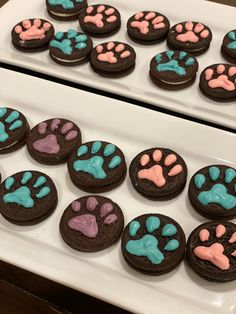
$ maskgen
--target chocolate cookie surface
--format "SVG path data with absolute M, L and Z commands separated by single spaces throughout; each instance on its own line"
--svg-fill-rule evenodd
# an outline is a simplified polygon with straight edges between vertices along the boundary
M 197 227 L 190 235 L 187 244 L 187 258 L 190 265 L 196 273 L 205 279 L 216 282 L 228 282 L 236 279 L 236 224 L 229 222 L 207 222 Z
M 15 48 L 21 51 L 26 52 L 35 52 L 42 51 L 48 49 L 48 45 L 54 34 L 54 28 L 52 24 L 48 21 L 43 19 L 36 18 L 32 19 L 25 20 L 15 25 L 11 33 L 12 38 L 12 42 Z
M 127 23 L 127 31 L 129 36 L 132 40 L 141 44 L 145 44 L 147 45 L 151 44 L 155 44 L 165 39 L 169 30 L 170 25 L 169 20 L 165 16 L 160 13 L 152 11 L 143 11 L 137 13 L 130 17 Z
M 93 5 L 86 8 L 81 11 L 79 15 L 79 21 L 81 29 L 86 33 L 92 36 L 97 37 L 104 37 L 112 35 L 118 31 L 120 27 L 121 23 L 120 15 L 119 11 L 115 8 L 109 5 L 101 4 Z
M 125 159 L 122 151 L 116 145 L 103 141 L 86 142 L 73 151 L 73 152 L 67 162 L 69 174 L 73 183 L 82 190 L 93 193 L 98 193 L 111 190 L 120 185 L 124 181 L 127 170 Z
M 207 218 L 220 220 L 233 219 L 236 215 L 236 170 L 231 167 L 223 165 L 212 165 L 203 168 L 197 171 L 193 176 L 190 181 L 188 193 L 189 199 L 193 207 L 198 213 Z
M 232 101 L 236 100 L 236 66 L 229 64 L 215 64 L 209 66 L 203 70 L 200 76 L 200 80 L 199 84 L 201 92 L 207 97 L 213 100 L 221 102 L 225 102 Z
M 63 213 L 60 222 L 60 232 L 63 239 L 70 247 L 77 250 L 87 252 L 96 252 L 107 248 L 117 242 L 120 237 L 124 227 L 124 217 L 122 211 L 118 205 L 108 198 L 100 196 L 84 196 L 72 202 Z
M 87 0 L 46 0 L 46 2 L 47 10 L 50 16 L 58 20 L 76 20 L 81 9 L 87 7 Z
M 93 70 L 98 74 L 102 76 L 114 78 L 119 77 L 125 76 L 133 71 L 135 66 L 136 54 L 133 48 L 129 45 L 125 43 L 115 41 L 113 42 L 109 42 L 101 44 L 95 47 L 92 51 L 90 57 L 90 63 Z
M 227 61 L 231 63 L 236 64 L 236 30 L 232 30 L 226 34 L 223 40 L 221 48 L 221 52 L 223 56 Z
M 151 61 L 150 66 L 150 70 L 149 75 L 155 85 L 162 88 L 172 90 L 176 90 L 184 88 L 189 86 L 194 83 L 199 66 L 197 61 L 195 57 L 183 51 L 177 51 L 170 50 L 157 54 Z
M 0 154 L 8 153 L 16 150 L 24 145 L 29 131 L 29 126 L 27 121 L 24 115 L 19 111 L 12 108 L 0 107 Z
M 186 241 L 184 232 L 179 224 L 173 219 L 167 216 L 155 213 L 153 214 L 148 214 L 142 215 L 132 220 L 125 228 L 122 235 L 121 247 L 124 258 L 131 267 L 140 272 L 149 275 L 161 275 L 169 272 L 175 269 L 183 259 L 185 252 Z
M 46 174 L 36 171 L 21 171 L 5 179 L 0 186 L 0 213 L 10 222 L 17 225 L 31 225 L 36 224 L 47 218 L 54 210 L 57 204 L 57 190 L 52 180 Z
M 170 149 L 157 147 L 148 149 L 138 154 L 132 161 L 129 168 L 129 173 L 132 184 L 138 193 L 149 199 L 156 200 L 168 200 L 173 198 L 180 194 L 185 187 L 187 175 L 187 167 L 182 157 Z
M 49 45 L 49 52 L 52 59 L 56 62 L 62 65 L 70 66 L 82 64 L 88 61 L 90 53 L 93 47 L 92 41 L 89 36 L 85 35 L 85 34 L 72 29 L 70 29 L 66 32 L 57 32 L 52 40 Z
M 76 146 L 81 144 L 81 133 L 79 128 L 76 124 L 71 121 L 65 119 L 59 118 L 51 119 L 42 122 L 37 125 L 31 130 L 27 139 L 27 147 L 28 151 L 32 158 L 36 160 L 41 163 L 50 165 L 64 163 L 68 158 L 70 154 L 75 148 Z
M 212 33 L 209 27 L 203 24 L 198 22 L 189 21 L 187 22 L 183 22 L 172 26 L 168 34 L 167 41 L 168 44 L 171 49 L 181 50 L 185 51 L 194 55 L 199 55 L 205 52 L 209 48 L 212 37 Z

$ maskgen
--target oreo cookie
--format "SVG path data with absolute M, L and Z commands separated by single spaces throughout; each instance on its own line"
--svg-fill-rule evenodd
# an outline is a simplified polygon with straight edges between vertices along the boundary
M 155 213 L 153 214 L 144 214 L 132 220 L 125 228 L 122 235 L 121 248 L 123 256 L 130 267 L 142 273 L 149 275 L 161 275 L 172 271 L 178 266 L 184 257 L 186 244 L 186 240 L 184 232 L 180 225 L 173 219 L 167 216 Z
M 180 194 L 185 187 L 187 175 L 187 167 L 182 157 L 171 149 L 155 147 L 143 151 L 136 156 L 132 161 L 129 168 L 129 173 L 132 184 L 138 193 L 147 198 L 153 200 L 168 200 L 173 198 Z
M 48 45 L 54 34 L 54 28 L 52 24 L 48 21 L 43 19 L 37 18 L 32 19 L 28 19 L 23 21 L 16 24 L 12 30 L 11 34 L 12 38 L 12 42 L 15 48 L 21 51 L 26 52 L 35 52 L 42 51 L 48 49 Z
M 212 38 L 212 33 L 209 27 L 202 23 L 198 22 L 189 21 L 187 22 L 182 22 L 172 26 L 169 32 L 167 37 L 167 41 L 168 45 L 171 49 L 182 50 L 197 56 L 202 54 L 209 49 Z
M 201 215 L 208 218 L 218 220 L 226 220 L 236 218 L 236 171 L 234 168 L 224 165 L 212 165 L 203 168 L 197 171 L 193 176 L 190 181 L 188 193 L 189 199 L 194 209 Z
M 195 57 L 191 55 L 184 51 L 177 51 L 169 50 L 158 54 L 152 58 L 150 65 L 150 69 L 149 74 L 151 79 L 155 85 L 161 88 L 171 90 L 177 90 L 185 88 L 193 84 L 196 78 L 196 74 L 198 70 L 199 65 Z
M 133 71 L 135 66 L 136 54 L 133 48 L 129 45 L 125 43 L 115 41 L 113 42 L 108 42 L 100 44 L 93 49 L 91 53 L 90 60 L 91 67 L 93 71 L 102 76 L 106 77 L 115 78 L 122 77 L 129 74 Z
M 125 159 L 122 151 L 116 145 L 103 141 L 94 141 L 85 143 L 74 150 L 69 159 L 67 164 L 70 177 L 73 183 L 80 189 L 87 192 L 96 193 L 100 193 L 114 189 L 124 181 L 127 170 Z
M 51 165 L 60 164 L 66 162 L 70 154 L 75 148 L 76 146 L 81 144 L 81 133 L 79 127 L 71 121 L 64 119 L 54 118 L 42 122 L 35 126 L 30 132 L 27 141 L 27 147 L 28 151 L 32 158 L 41 163 Z
M 122 211 L 118 205 L 108 198 L 100 196 L 84 196 L 72 202 L 63 213 L 60 222 L 60 232 L 62 237 L 66 244 L 73 248 L 73 249 L 85 252 L 95 252 L 106 249 L 118 241 L 124 228 L 124 217 Z
M 225 102 L 232 101 L 236 100 L 236 66 L 229 64 L 214 64 L 209 66 L 203 70 L 200 76 L 200 80 L 199 84 L 200 90 L 205 96 L 215 101 L 221 102 Z
M 223 40 L 221 48 L 221 53 L 223 56 L 229 63 L 236 64 L 236 30 L 232 30 L 226 34 Z
M 81 10 L 86 7 L 87 7 L 87 0 L 46 0 L 46 3 L 48 14 L 55 19 L 60 20 L 70 21 L 71 20 L 76 20 L 80 11 Z
M 93 43 L 89 36 L 86 35 L 73 29 L 70 29 L 66 32 L 57 32 L 54 37 L 51 41 L 49 47 L 49 52 L 51 57 L 56 63 L 67 66 L 71 66 L 83 64 L 89 60 L 90 53 L 93 47 Z
M 200 276 L 208 281 L 219 282 L 227 282 L 236 280 L 236 224 L 229 222 L 207 222 L 202 224 L 192 231 L 187 242 L 187 259 L 192 269 Z
M 159 43 L 165 39 L 169 30 L 170 25 L 169 20 L 165 16 L 160 13 L 153 11 L 143 11 L 137 13 L 130 17 L 127 23 L 127 32 L 131 40 L 141 44 L 148 45 Z
M 38 171 L 21 171 L 5 179 L 0 186 L 0 211 L 4 218 L 10 222 L 17 225 L 34 225 L 44 220 L 53 212 L 56 207 L 58 200 L 56 187 L 50 177 L 43 173 Z
M 121 23 L 120 14 L 118 10 L 114 7 L 109 5 L 101 4 L 93 5 L 86 8 L 81 11 L 79 15 L 79 20 L 80 26 L 83 31 L 91 36 L 96 37 L 106 37 L 112 35 L 118 31 L 120 27 Z
M 0 107 L 0 154 L 9 153 L 14 151 L 18 149 L 24 145 L 29 131 L 29 125 L 25 116 L 19 111 L 12 108 Z

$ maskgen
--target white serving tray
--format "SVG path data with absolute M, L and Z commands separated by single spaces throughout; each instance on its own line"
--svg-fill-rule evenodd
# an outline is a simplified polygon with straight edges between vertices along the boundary
M 72 200 L 85 194 L 71 184 L 66 165 L 54 166 L 41 165 L 30 158 L 25 147 L 16 152 L 0 156 L 0 170 L 3 179 L 17 171 L 34 169 L 45 172 L 53 178 L 59 193 L 59 203 L 55 212 L 45 221 L 36 226 L 20 227 L 12 225 L 0 216 L 0 259 L 101 299 L 138 313 L 180 313 L 184 314 L 195 313 L 215 313 L 234 314 L 236 305 L 235 292 L 235 282 L 227 284 L 210 283 L 200 278 L 184 263 L 171 273 L 160 277 L 151 277 L 140 274 L 130 269 L 121 256 L 119 243 L 101 252 L 92 254 L 76 252 L 64 244 L 60 236 L 58 226 L 62 212 Z M 119 101 L 114 100 L 8 70 L 0 69 L 0 106 L 13 106 L 20 110 L 27 116 L 31 127 L 43 120 L 55 117 L 64 117 L 77 122 L 82 131 L 83 141 L 101 139 L 115 143 L 124 151 L 128 165 L 137 153 L 147 148 L 155 146 L 169 147 L 180 153 L 186 161 L 189 172 L 188 180 L 199 168 L 212 163 L 226 163 L 236 167 L 235 143 L 236 135 L 223 131 L 163 114 Z M 158 212 L 171 216 L 181 224 L 187 236 L 199 224 L 205 221 L 191 207 L 187 198 L 187 186 L 181 195 L 171 201 L 157 202 L 147 200 L 136 193 L 127 177 L 122 186 L 105 194 L 120 204 L 123 210 L 126 224 L 140 214 Z
M 100 1 L 103 3 L 107 3 L 116 7 L 120 10 L 122 18 L 122 27 L 118 33 L 108 38 L 102 39 L 94 39 L 94 45 L 109 40 L 118 40 L 128 42 L 135 48 L 137 55 L 137 62 L 135 71 L 126 77 L 118 79 L 108 79 L 100 77 L 91 70 L 89 64 L 73 68 L 60 66 L 56 64 L 50 59 L 48 52 L 34 53 L 21 53 L 14 48 L 11 43 L 11 30 L 15 24 L 26 18 L 39 17 L 51 20 L 54 26 L 56 31 L 62 31 L 71 28 L 79 29 L 79 22 L 59 22 L 49 17 L 46 10 L 45 0 L 11 0 L 0 9 L 0 27 L 1 31 L 0 40 L 0 61 L 47 74 L 92 87 L 138 100 L 165 108 L 231 128 L 236 129 L 236 101 L 227 104 L 221 103 L 217 103 L 208 99 L 201 94 L 198 88 L 199 75 L 204 68 L 211 64 L 224 61 L 220 54 L 220 47 L 223 36 L 230 30 L 235 29 L 236 13 L 236 8 L 226 6 L 200 0 L 180 0 L 176 1 L 170 0 L 146 0 L 145 3 L 138 0 L 127 1 L 121 0 Z M 186 20 L 198 20 L 208 25 L 213 30 L 213 39 L 210 50 L 198 58 L 200 65 L 198 76 L 194 85 L 181 91 L 174 92 L 162 90 L 153 85 L 148 76 L 150 61 L 154 55 L 167 49 L 166 42 L 152 46 L 143 46 L 132 42 L 128 37 L 126 33 L 126 23 L 129 17 L 139 10 L 156 10 L 166 15 L 170 20 L 171 25 Z M 99 0 L 88 0 L 89 4 L 99 3 Z

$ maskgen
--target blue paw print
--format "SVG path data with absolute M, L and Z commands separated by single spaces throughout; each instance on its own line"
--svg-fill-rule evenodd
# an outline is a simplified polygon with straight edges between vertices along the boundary
M 71 0 L 49 0 L 49 4 L 52 5 L 60 5 L 65 9 L 73 9 L 75 7 L 73 1 Z M 76 3 L 83 3 L 83 0 L 75 0 Z
M 179 241 L 173 238 L 177 233 L 177 229 L 175 225 L 171 224 L 166 224 L 161 228 L 161 222 L 159 218 L 155 216 L 149 216 L 146 220 L 146 227 L 147 233 L 143 235 L 140 239 L 133 240 L 129 240 L 126 244 L 126 251 L 131 254 L 137 256 L 141 256 L 145 257 L 153 264 L 161 264 L 165 257 L 165 251 L 175 251 L 180 245 Z M 141 227 L 139 220 L 133 220 L 129 226 L 129 233 L 130 237 L 136 237 L 138 232 Z M 159 244 L 158 238 L 162 238 Z M 156 234 L 156 231 L 159 231 L 159 235 Z M 162 244 L 162 248 L 158 247 Z
M 9 137 L 9 132 L 6 131 L 7 128 L 9 131 L 13 131 L 21 127 L 22 127 L 23 123 L 19 118 L 20 117 L 20 113 L 17 111 L 15 110 L 10 112 L 12 113 L 8 114 L 7 113 L 8 109 L 3 107 L 1 107 L 0 110 L 0 120 L 1 118 L 0 125 L 0 143 L 2 143 L 6 141 Z
M 71 29 L 66 32 L 67 33 L 61 32 L 57 32 L 55 35 L 55 39 L 50 42 L 50 46 L 56 48 L 57 48 L 67 55 L 71 55 L 73 51 L 73 49 L 79 49 L 79 50 L 83 49 L 87 47 L 86 43 L 88 38 L 85 34 L 80 34 L 75 30 Z
M 22 178 L 20 182 L 21 186 L 13 191 L 3 195 L 3 202 L 6 203 L 14 203 L 22 206 L 26 208 L 32 208 L 34 205 L 34 200 L 32 196 L 32 192 L 31 189 L 25 184 L 27 183 L 31 180 L 33 176 L 31 172 L 29 171 L 23 173 Z M 33 181 L 31 186 L 35 189 L 39 189 L 39 192 L 35 194 L 36 199 L 41 199 L 48 195 L 51 191 L 49 187 L 47 186 L 42 186 L 46 183 L 47 179 L 43 176 L 39 176 L 34 183 Z M 7 191 L 9 191 L 14 187 L 15 181 L 14 177 L 12 176 L 6 179 L 5 183 L 5 187 Z
M 212 182 L 212 186 L 210 190 L 200 192 L 197 197 L 200 203 L 204 205 L 217 204 L 221 206 L 227 210 L 234 208 L 236 205 L 236 183 L 233 184 L 233 189 L 229 190 L 229 186 L 233 181 L 236 177 L 236 171 L 233 169 L 228 167 L 224 172 L 223 184 L 219 182 L 213 183 L 218 180 L 222 182 L 222 179 L 220 179 L 221 172 L 220 168 L 216 166 L 210 167 L 208 172 L 210 179 Z M 194 176 L 194 183 L 197 189 L 202 190 L 204 186 L 206 179 L 205 175 L 199 173 Z M 234 195 L 231 193 L 234 192 Z
M 195 61 L 194 57 L 189 57 L 187 53 L 183 51 L 179 52 L 178 57 L 174 57 L 175 52 L 171 50 L 169 50 L 164 53 L 167 57 L 170 60 L 167 62 L 163 62 L 163 53 L 156 55 L 155 59 L 157 63 L 156 70 L 159 72 L 168 71 L 172 71 L 181 76 L 186 75 L 186 71 L 184 67 L 180 65 L 181 61 L 183 65 L 188 67 L 194 65 Z
M 104 169 L 104 163 L 106 162 L 106 158 L 110 157 L 114 155 L 108 164 L 108 169 L 113 169 L 120 165 L 121 163 L 121 159 L 119 156 L 115 155 L 116 147 L 115 145 L 108 143 L 104 148 L 103 153 L 102 151 L 102 156 L 98 155 L 102 148 L 102 143 L 99 141 L 94 141 L 91 147 L 91 152 L 89 152 L 89 149 L 87 145 L 83 145 L 78 148 L 77 153 L 77 157 L 79 158 L 87 154 L 88 153 L 93 155 L 95 155 L 90 158 L 81 160 L 81 159 L 77 160 L 73 163 L 73 167 L 76 172 L 81 171 L 91 174 L 94 178 L 98 179 L 102 179 L 106 178 L 107 175 Z
M 227 46 L 227 48 L 232 49 L 236 49 L 236 32 L 232 31 L 228 33 L 228 36 L 230 40 L 232 40 Z

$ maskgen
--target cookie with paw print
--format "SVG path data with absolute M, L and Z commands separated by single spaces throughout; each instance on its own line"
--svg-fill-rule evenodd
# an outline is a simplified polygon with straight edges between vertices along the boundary
M 191 267 L 198 275 L 207 280 L 215 282 L 227 282 L 236 280 L 236 225 L 231 222 L 206 222 L 193 230 L 188 239 L 187 246 L 187 259 Z
M 63 239 L 70 247 L 77 250 L 87 252 L 96 252 L 107 248 L 117 242 L 120 237 L 124 227 L 124 217 L 119 205 L 108 198 L 100 196 L 84 196 L 72 202 L 63 213 L 60 222 L 60 232 Z
M 12 30 L 11 34 L 12 38 L 12 42 L 15 48 L 21 51 L 26 52 L 35 52 L 42 51 L 48 49 L 48 45 L 54 34 L 54 28 L 52 24 L 48 21 L 40 18 L 33 19 L 28 19 L 21 22 L 15 25 Z
M 236 66 L 229 64 L 214 64 L 209 66 L 203 70 L 200 76 L 200 80 L 199 84 L 200 90 L 205 96 L 215 101 L 222 102 L 227 102 L 236 100 Z
M 236 29 L 227 33 L 224 38 L 222 44 L 221 49 L 221 53 L 226 60 L 231 63 L 236 64 Z
M 87 0 L 46 0 L 46 3 L 48 14 L 55 19 L 60 20 L 68 21 L 72 20 L 76 20 L 78 17 L 79 12 L 84 8 L 87 7 Z
M 180 194 L 185 187 L 187 175 L 187 167 L 185 162 L 181 156 L 172 150 L 165 148 L 160 148 L 156 147 L 145 150 L 138 154 L 132 161 L 129 168 L 129 173 L 132 184 L 138 193 L 147 198 L 153 200 L 168 200 L 173 198 Z
M 70 154 L 75 148 L 76 146 L 81 144 L 81 133 L 79 128 L 76 124 L 71 121 L 65 119 L 59 118 L 54 118 L 42 122 L 37 125 L 31 130 L 27 139 L 27 147 L 28 151 L 32 158 L 39 162 L 44 164 L 53 165 L 62 163 L 66 162 Z

